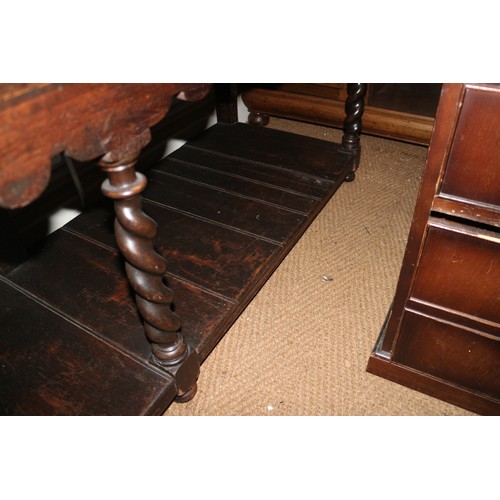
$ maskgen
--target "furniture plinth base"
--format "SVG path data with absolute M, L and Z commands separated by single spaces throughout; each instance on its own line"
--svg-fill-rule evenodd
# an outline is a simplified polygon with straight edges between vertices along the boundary
M 464 388 L 443 379 L 438 378 L 395 362 L 391 360 L 391 353 L 385 352 L 381 348 L 387 325 L 384 325 L 378 341 L 369 359 L 366 370 L 370 373 L 412 389 L 481 415 L 500 415 L 500 406 L 499 402 L 480 393 L 473 393 L 470 389 Z

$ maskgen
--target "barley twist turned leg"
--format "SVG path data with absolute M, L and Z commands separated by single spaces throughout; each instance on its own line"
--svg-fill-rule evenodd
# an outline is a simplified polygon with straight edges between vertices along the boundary
M 352 171 L 346 176 L 345 180 L 349 182 L 353 181 L 355 177 L 355 172 L 359 165 L 361 151 L 360 138 L 363 110 L 364 112 L 364 98 L 366 90 L 366 84 L 360 83 L 352 83 L 347 86 L 348 95 L 345 106 L 346 117 L 344 121 L 344 134 L 342 138 L 342 144 L 341 149 L 355 155 L 354 165 Z
M 125 259 L 126 274 L 135 293 L 136 304 L 143 319 L 145 332 L 152 345 L 152 361 L 173 375 L 177 383 L 178 391 L 178 400 L 185 401 L 191 399 L 196 391 L 196 381 L 199 374 L 199 362 L 196 352 L 189 348 L 181 333 L 181 320 L 170 308 L 175 296 L 165 283 L 166 261 L 154 248 L 154 243 L 157 233 L 157 224 L 143 212 L 141 194 L 148 182 L 142 174 L 136 172 L 134 167 L 137 160 L 138 153 L 118 161 L 107 161 L 105 155 L 100 162 L 100 167 L 107 173 L 108 179 L 103 182 L 102 189 L 103 193 L 114 201 L 116 218 L 114 228 L 117 243 Z

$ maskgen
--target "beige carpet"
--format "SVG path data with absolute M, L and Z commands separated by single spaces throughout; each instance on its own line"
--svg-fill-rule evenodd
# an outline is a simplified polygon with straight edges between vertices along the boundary
M 202 366 L 196 398 L 186 404 L 172 404 L 165 416 L 244 415 L 312 415 L 473 415 L 464 410 L 365 372 L 367 362 L 393 298 L 427 151 L 424 147 L 364 135 L 362 159 L 355 182 L 343 185 Z M 272 118 L 270 126 L 328 140 L 340 141 L 341 134 L 338 130 Z

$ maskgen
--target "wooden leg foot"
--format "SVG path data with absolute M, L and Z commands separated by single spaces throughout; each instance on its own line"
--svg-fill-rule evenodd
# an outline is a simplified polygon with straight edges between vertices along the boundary
M 352 182 L 355 178 L 355 172 L 359 166 L 361 151 L 360 139 L 361 127 L 361 120 L 364 109 L 364 97 L 366 90 L 366 84 L 359 83 L 357 84 L 347 84 L 348 95 L 345 106 L 346 116 L 343 129 L 344 133 L 342 139 L 342 144 L 340 150 L 355 155 L 352 171 L 345 178 L 345 182 Z
M 355 172 L 351 172 L 344 178 L 345 182 L 351 182 L 355 180 L 355 176 L 356 176 Z
M 195 396 L 197 389 L 196 383 L 200 372 L 200 364 L 198 356 L 195 350 L 188 346 L 187 346 L 187 353 L 184 358 L 183 361 L 177 364 L 169 365 L 161 362 L 158 358 L 153 355 L 151 361 L 156 364 L 163 367 L 167 371 L 174 377 L 177 387 L 177 392 L 178 394 L 175 401 L 180 402 L 186 402 L 190 400 Z
M 265 126 L 269 124 L 270 118 L 268 115 L 262 113 L 254 112 L 250 112 L 248 118 L 248 123 L 255 125 L 261 126 Z
M 175 402 L 180 403 L 184 403 L 188 402 L 193 399 L 197 392 L 197 383 L 195 383 L 189 390 L 180 396 L 176 396 Z

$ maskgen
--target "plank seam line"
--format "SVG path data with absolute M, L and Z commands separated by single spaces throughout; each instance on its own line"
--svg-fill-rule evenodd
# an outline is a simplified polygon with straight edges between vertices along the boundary
M 183 147 L 190 148 L 200 151 L 203 151 L 213 155 L 214 156 L 219 156 L 233 160 L 255 165 L 262 166 L 279 171 L 284 171 L 302 175 L 309 178 L 315 179 L 321 182 L 331 183 L 335 182 L 335 179 L 330 179 L 316 175 L 310 173 L 302 170 L 297 170 L 285 167 L 283 167 L 260 161 L 247 159 L 237 156 L 226 153 L 215 151 L 198 146 L 196 146 L 190 143 L 186 143 Z
M 172 381 L 173 377 L 167 372 L 161 370 L 115 342 L 104 336 L 97 331 L 73 317 L 19 285 L 6 277 L 0 276 L 0 281 L 2 281 L 38 304 L 70 323 L 79 328 L 116 351 L 151 371 L 164 377 Z
M 193 286 L 214 297 L 225 301 L 232 304 L 236 303 L 235 300 L 220 293 L 216 291 L 212 290 L 208 288 L 203 285 L 189 279 L 171 272 L 167 269 L 165 275 L 172 277 L 189 285 Z M 64 229 L 72 235 L 79 237 L 108 251 L 123 258 L 121 254 L 118 249 L 111 247 L 96 240 L 88 236 L 81 234 L 74 230 L 68 230 Z
M 189 279 L 171 272 L 167 270 L 166 275 L 167 277 L 171 277 L 182 282 L 195 287 L 212 296 L 233 305 L 237 303 L 237 301 L 218 292 L 210 289 L 204 286 Z M 175 298 L 174 300 L 174 306 L 175 304 Z M 182 322 L 182 316 L 181 319 Z
M 215 225 L 222 228 L 226 229 L 267 242 L 279 246 L 283 246 L 282 242 L 248 231 L 226 224 L 195 214 L 186 211 L 164 203 L 156 201 L 146 197 L 144 197 L 143 200 L 147 205 L 147 203 L 178 213 L 191 217 L 195 219 Z M 309 217 L 305 217 L 306 219 Z
M 118 254 L 119 252 L 118 248 L 113 247 L 99 241 L 87 235 L 83 234 L 72 228 L 62 227 L 61 229 L 70 234 L 77 237 L 81 238 L 86 241 L 97 246 L 114 253 Z
M 205 188 L 239 197 L 240 198 L 253 201 L 259 203 L 292 213 L 300 215 L 307 216 L 308 212 L 298 210 L 257 198 L 240 193 L 216 186 L 208 184 L 175 174 L 154 169 L 156 173 L 166 177 L 174 178 L 182 181 L 200 186 Z M 157 182 L 165 183 L 165 181 L 157 178 Z
M 292 189 L 262 181 L 251 177 L 233 173 L 199 164 L 194 162 L 168 156 L 160 161 L 158 165 L 151 170 L 156 171 L 158 166 L 161 166 L 166 159 L 173 162 L 187 165 L 214 173 L 251 182 L 255 184 L 271 188 L 291 194 L 314 200 L 320 200 L 320 197 L 305 193 L 300 192 Z

